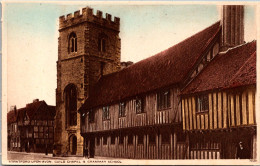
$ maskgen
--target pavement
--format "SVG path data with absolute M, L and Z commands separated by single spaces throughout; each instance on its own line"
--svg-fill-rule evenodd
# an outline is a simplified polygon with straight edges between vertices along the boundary
M 10 160 L 42 160 L 47 159 L 45 160 L 50 160 L 51 157 L 52 159 L 52 154 L 45 155 L 44 153 L 32 153 L 22 152 L 8 151 L 7 154 L 7 159 Z

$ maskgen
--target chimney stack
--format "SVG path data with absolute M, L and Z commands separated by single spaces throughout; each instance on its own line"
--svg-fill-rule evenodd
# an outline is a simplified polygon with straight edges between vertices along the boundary
M 33 103 L 38 102 L 39 102 L 39 99 L 35 99 L 34 98 Z
M 225 51 L 229 48 L 234 47 L 238 45 L 240 45 L 244 43 L 244 6 L 240 5 L 224 5 L 222 8 L 222 17 L 221 21 L 222 27 L 221 49 L 221 51 Z
M 17 111 L 16 105 L 15 105 L 10 107 L 10 111 L 14 111 L 16 115 Z

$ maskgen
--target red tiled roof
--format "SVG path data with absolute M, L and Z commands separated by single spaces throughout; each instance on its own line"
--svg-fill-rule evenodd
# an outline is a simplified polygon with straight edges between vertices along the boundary
M 220 22 L 218 22 L 196 34 L 162 52 L 159 53 L 151 57 L 134 64 L 126 68 L 119 71 L 103 77 L 97 83 L 90 92 L 89 98 L 85 102 L 82 109 L 87 108 L 91 108 L 107 104 L 150 91 L 167 86 L 173 85 L 183 80 L 185 76 L 189 71 L 197 60 L 216 36 L 220 33 Z
M 256 52 L 254 52 L 251 56 L 238 71 L 234 76 L 228 83 L 225 88 L 232 88 L 247 85 L 251 85 L 256 84 Z
M 251 42 L 238 47 L 234 48 L 223 54 L 218 55 L 204 68 L 186 88 L 182 90 L 182 94 L 188 94 L 206 91 L 208 90 L 219 89 L 251 84 L 255 84 L 256 76 L 256 60 L 255 62 L 256 41 Z
M 18 109 L 16 114 L 15 115 L 15 111 L 12 111 L 8 112 L 7 116 L 7 120 L 8 124 L 12 123 L 18 120 L 16 119 L 18 118 L 22 120 L 23 120 L 25 115 L 27 114 L 30 119 L 35 119 L 35 115 L 37 115 L 38 119 L 46 120 L 47 119 L 54 119 L 56 112 L 55 106 L 51 106 L 46 104 L 45 101 L 37 101 L 26 105 L 26 107 Z

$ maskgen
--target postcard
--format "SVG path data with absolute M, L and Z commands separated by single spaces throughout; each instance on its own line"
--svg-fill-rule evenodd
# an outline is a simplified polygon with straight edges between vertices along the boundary
M 205 164 L 216 165 L 226 164 L 230 165 L 259 164 L 258 121 L 259 95 L 257 91 L 257 41 L 259 13 L 259 2 L 128 2 L 124 1 L 116 2 L 81 1 L 19 2 L 3 1 L 2 6 L 3 47 L 2 66 L 3 75 L 2 89 L 2 163 L 14 165 L 147 165 Z

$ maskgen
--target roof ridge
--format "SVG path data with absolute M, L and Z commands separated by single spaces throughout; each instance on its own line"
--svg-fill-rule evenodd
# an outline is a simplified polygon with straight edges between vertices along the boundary
M 183 43 L 188 40 L 192 38 L 198 34 L 211 28 L 217 24 L 221 22 L 219 21 L 216 22 L 205 28 L 196 33 L 189 37 L 184 39 L 184 40 L 181 41 L 177 43 L 172 46 L 168 47 L 168 48 L 153 55 L 137 62 L 130 66 L 128 67 L 130 68 L 135 65 L 141 62 L 151 58 L 157 56 L 166 51 L 174 47 L 175 47 L 180 44 Z
M 245 43 L 239 46 L 229 50 L 228 52 L 221 52 L 223 53 L 217 55 L 209 62 L 207 66 L 206 65 L 199 74 L 183 89 L 181 93 L 184 95 L 188 94 L 197 93 L 209 90 L 213 88 L 214 89 L 222 89 L 229 85 L 232 80 L 237 76 L 237 73 L 241 72 L 242 68 L 244 68 L 248 62 L 252 60 L 252 56 L 257 53 L 256 52 L 255 46 L 256 48 L 256 40 L 253 40 L 253 41 Z M 227 72 L 229 76 L 220 82 L 223 82 L 221 83 L 216 83 L 214 82 L 212 86 L 207 83 L 205 83 L 201 85 L 201 80 L 205 79 L 207 76 L 207 82 L 216 81 L 215 77 L 220 79 L 223 74 L 220 74 L 220 72 L 213 71 L 212 66 L 216 67 L 217 64 L 219 66 L 221 70 L 228 67 L 234 68 L 234 66 L 237 66 L 236 69 L 231 72 L 231 73 L 227 71 L 223 72 L 226 73 Z M 219 62 L 223 62 L 223 60 L 227 60 L 233 63 L 232 58 L 233 57 L 238 58 L 240 62 L 236 63 L 236 65 L 231 65 L 227 66 L 220 65 Z M 209 75 L 209 72 L 214 74 Z M 218 76 L 215 75 L 217 74 Z
M 253 40 L 249 42 L 246 42 L 242 44 L 229 48 L 225 51 L 219 52 L 220 55 L 226 54 L 229 53 L 229 52 L 234 50 L 235 49 L 240 48 L 238 47 L 243 47 L 244 46 L 252 43 L 257 41 L 258 40 Z
M 168 51 L 168 50 L 181 44 L 201 33 L 209 29 L 218 24 L 220 24 L 220 20 L 216 22 L 205 28 L 201 30 L 189 37 L 177 43 L 172 46 L 171 46 L 166 49 L 155 54 L 151 56 L 141 60 L 127 67 L 122 69 L 108 74 L 103 76 L 98 80 L 101 80 L 102 79 L 110 76 L 123 71 L 129 70 L 139 64 L 149 59 L 162 55 L 162 53 Z M 218 32 L 216 32 L 216 34 L 214 34 L 213 38 L 214 38 Z M 211 39 L 212 41 L 212 38 Z

